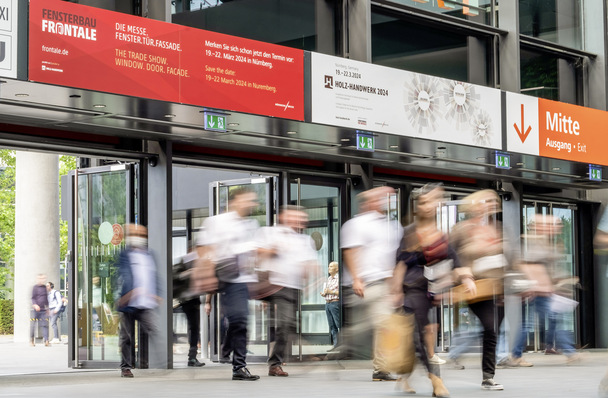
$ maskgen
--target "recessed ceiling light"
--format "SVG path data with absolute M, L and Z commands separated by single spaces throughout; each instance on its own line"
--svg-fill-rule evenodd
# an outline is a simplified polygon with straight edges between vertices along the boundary
M 226 124 L 231 127 L 239 126 L 239 123 L 233 122 Z
M 94 104 L 93 107 L 96 108 L 104 108 L 107 106 L 103 104 Z
M 524 166 L 524 163 L 522 162 L 517 162 L 516 165 L 519 166 Z
M 553 167 L 552 170 L 554 171 L 558 171 L 562 169 L 559 167 Z
M 344 142 L 348 142 L 351 140 L 348 138 L 342 138 L 341 141 Z
M 177 116 L 174 114 L 165 114 L 164 117 L 168 118 L 172 118 Z
M 17 97 L 29 97 L 29 94 L 25 93 L 18 93 L 14 95 Z
M 487 159 L 484 157 L 477 157 L 476 159 L 480 161 L 484 161 Z
M 390 145 L 389 148 L 393 149 L 397 149 L 400 147 L 397 145 Z
M 68 97 L 72 98 L 81 98 L 81 95 L 75 94 L 73 94 Z
M 286 134 L 290 135 L 294 135 L 298 133 L 295 131 L 287 131 Z

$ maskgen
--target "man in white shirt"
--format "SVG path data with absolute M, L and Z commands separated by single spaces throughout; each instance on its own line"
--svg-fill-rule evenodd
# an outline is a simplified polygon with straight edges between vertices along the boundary
M 228 212 L 208 218 L 203 224 L 204 230 L 197 244 L 197 250 L 200 258 L 210 260 L 216 267 L 216 271 L 220 267 L 224 271 L 218 272 L 220 301 L 229 325 L 226 334 L 222 353 L 227 356 L 232 352 L 233 375 L 231 380 L 246 380 L 251 381 L 258 380 L 259 376 L 251 374 L 246 366 L 247 342 L 248 302 L 249 297 L 248 284 L 256 282 L 257 278 L 254 272 L 256 246 L 254 237 L 259 225 L 256 220 L 248 218 L 257 204 L 257 194 L 244 187 L 238 187 L 229 192 Z
M 371 326 L 374 334 L 373 373 L 372 380 L 377 381 L 392 381 L 396 379 L 385 369 L 384 359 L 378 348 L 378 342 L 375 337 L 381 324 L 391 312 L 392 308 L 390 301 L 388 279 L 392 277 L 396 262 L 396 254 L 404 230 L 398 222 L 389 220 L 386 213 L 390 197 L 395 191 L 389 187 L 377 187 L 364 192 L 357 196 L 359 204 L 359 214 L 344 224 L 341 231 L 341 245 L 345 267 L 343 281 L 344 306 L 347 311 L 347 323 L 344 333 L 346 349 L 350 350 L 354 349 L 354 339 Z
M 259 247 L 258 251 L 264 272 L 268 272 L 268 279 L 271 286 L 275 287 L 275 292 L 264 298 L 275 310 L 276 326 L 274 347 L 268 358 L 269 376 L 287 377 L 288 373 L 284 371 L 281 366 L 285 361 L 288 350 L 289 336 L 296 332 L 296 316 L 299 293 L 304 286 L 308 276 L 314 269 L 316 262 L 316 253 L 314 249 L 314 243 L 309 236 L 301 233 L 306 226 L 309 217 L 303 210 L 296 206 L 286 206 L 281 209 L 279 216 L 279 225 L 263 228 L 259 231 L 257 238 Z

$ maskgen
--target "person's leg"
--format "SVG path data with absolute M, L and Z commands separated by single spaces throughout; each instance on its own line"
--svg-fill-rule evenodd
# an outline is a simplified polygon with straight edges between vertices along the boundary
M 35 330 L 37 322 L 37 313 L 38 312 L 33 309 L 32 308 L 30 315 L 30 342 L 32 345 L 35 344 Z
M 44 342 L 48 344 L 49 338 L 49 316 L 48 311 L 41 311 L 40 314 L 40 320 L 43 331 L 43 336 Z
M 365 300 L 367 301 L 366 312 L 368 319 L 367 321 L 371 320 L 373 324 L 373 364 L 374 372 L 389 372 L 386 368 L 385 359 L 382 353 L 380 342 L 378 338 L 378 332 L 383 324 L 385 324 L 392 311 L 389 295 L 389 287 L 387 283 L 382 283 L 370 286 L 365 291 Z
M 407 293 L 404 299 L 406 305 L 405 310 L 408 313 L 414 313 L 416 325 L 415 332 L 417 335 L 415 339 L 416 349 L 420 357 L 420 360 L 430 374 L 431 373 L 440 376 L 439 369 L 439 365 L 431 364 L 429 361 L 429 355 L 427 348 L 425 337 L 425 329 L 429 323 L 428 314 L 431 304 L 425 293 L 421 292 Z
M 56 339 L 60 340 L 60 336 L 58 330 L 57 322 L 58 318 L 59 315 L 56 313 L 51 315 L 50 322 L 52 327 L 53 333 L 53 338 Z
M 119 343 L 121 352 L 121 362 L 120 366 L 122 370 L 131 369 L 134 367 L 132 355 L 132 348 L 134 333 L 134 324 L 135 318 L 132 313 L 123 312 L 120 315 Z
M 340 327 L 340 305 L 339 301 L 335 301 L 326 304 L 326 313 L 328 320 L 333 345 L 335 348 L 338 344 L 338 334 Z
M 189 350 L 188 355 L 188 360 L 196 359 L 198 348 L 198 343 L 200 339 L 200 299 L 196 298 L 182 303 L 182 308 L 187 318 Z
M 502 311 L 497 308 L 492 300 L 485 300 L 478 302 L 469 304 L 469 307 L 479 319 L 483 327 L 482 356 L 482 367 L 483 379 L 491 379 L 495 376 L 496 356 L 496 352 L 497 332 L 498 326 L 502 319 L 501 315 Z
M 223 310 L 228 322 L 228 328 L 226 334 L 226 342 L 232 348 L 233 354 L 232 362 L 233 366 L 233 371 L 246 367 L 247 343 L 248 300 L 249 296 L 248 289 L 246 284 L 234 283 L 226 283 L 222 293 Z
M 296 331 L 296 308 L 298 293 L 296 289 L 284 288 L 271 296 L 270 301 L 271 305 L 275 305 L 275 314 L 277 327 L 275 331 L 275 343 L 272 352 L 268 359 L 268 364 L 270 367 L 279 366 L 285 361 L 290 336 Z

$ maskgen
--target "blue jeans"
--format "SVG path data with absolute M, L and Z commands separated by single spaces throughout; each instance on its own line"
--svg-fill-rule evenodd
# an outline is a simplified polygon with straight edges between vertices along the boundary
M 338 334 L 340 326 L 340 301 L 334 301 L 332 302 L 327 302 L 325 307 L 328 323 L 330 330 L 331 340 L 334 347 L 337 346 L 338 340 Z
M 548 328 L 545 334 L 545 344 L 552 347 L 555 340 L 555 346 L 560 349 L 566 354 L 574 353 L 574 345 L 571 337 L 568 332 L 564 331 L 556 332 L 556 327 L 559 314 L 550 310 L 551 301 L 551 297 L 538 296 L 530 303 L 534 306 L 534 310 L 538 315 L 539 319 L 544 329 L 545 319 L 548 318 Z M 534 325 L 533 318 L 531 319 L 533 312 L 531 312 L 529 319 L 523 319 L 522 322 L 521 332 L 516 342 L 512 352 L 513 357 L 518 358 L 522 356 L 525 345 L 527 333 L 533 331 Z

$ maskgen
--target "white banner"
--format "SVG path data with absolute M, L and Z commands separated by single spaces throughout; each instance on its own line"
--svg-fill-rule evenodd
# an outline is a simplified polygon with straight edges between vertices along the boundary
M 377 132 L 497 149 L 501 149 L 501 103 L 500 90 L 371 64 L 312 52 L 311 62 L 312 96 L 312 122 Z
M 539 111 L 538 98 L 525 95 L 508 92 L 506 94 L 506 124 L 507 146 L 508 151 L 534 155 L 539 156 Z
M 17 77 L 17 26 L 18 22 L 17 13 L 17 0 L 0 0 L 0 76 L 15 78 Z

